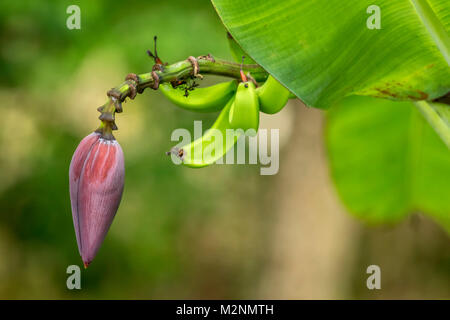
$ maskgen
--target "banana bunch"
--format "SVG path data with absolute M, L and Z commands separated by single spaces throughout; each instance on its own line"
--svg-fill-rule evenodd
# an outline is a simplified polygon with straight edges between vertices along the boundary
M 204 167 L 214 163 L 225 155 L 235 144 L 241 135 L 255 136 L 259 126 L 259 111 L 269 114 L 274 114 L 280 111 L 292 97 L 291 93 L 274 78 L 270 74 L 262 86 L 257 87 L 244 73 L 241 67 L 241 79 L 239 83 L 235 80 L 201 88 L 190 88 L 183 90 L 174 87 L 170 84 L 161 84 L 160 90 L 168 99 L 181 108 L 197 112 L 211 112 L 220 111 L 220 114 L 210 129 L 200 138 L 180 148 L 173 148 L 169 154 L 175 154 L 187 166 L 197 168 Z M 229 38 L 231 51 L 237 55 L 243 53 L 235 41 Z M 233 137 L 226 137 L 232 132 Z

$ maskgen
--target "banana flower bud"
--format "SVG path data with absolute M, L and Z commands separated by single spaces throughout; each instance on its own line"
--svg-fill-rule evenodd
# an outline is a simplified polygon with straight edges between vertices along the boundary
M 78 248 L 86 268 L 94 258 L 104 239 L 118 209 L 124 186 L 124 159 L 123 152 L 118 142 L 114 139 L 104 139 L 100 133 L 93 132 L 82 140 L 74 153 L 69 170 L 70 193 L 73 221 L 77 240 Z

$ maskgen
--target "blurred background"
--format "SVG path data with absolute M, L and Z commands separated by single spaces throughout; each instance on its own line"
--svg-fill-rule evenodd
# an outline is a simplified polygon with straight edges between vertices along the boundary
M 306 108 L 298 101 L 293 101 L 278 115 L 261 117 L 261 128 L 280 128 L 280 172 L 273 176 L 261 176 L 257 165 L 218 165 L 198 170 L 174 165 L 164 154 L 175 144 L 169 140 L 173 130 L 182 127 L 192 130 L 194 120 L 205 120 L 204 126 L 213 122 L 216 115 L 195 114 L 175 107 L 155 91 L 148 89 L 133 101 L 124 104 L 124 112 L 116 117 L 119 130 L 114 134 L 124 150 L 126 161 L 126 182 L 121 206 L 106 239 L 95 260 L 87 270 L 82 269 L 81 291 L 66 289 L 66 267 L 73 264 L 82 266 L 73 229 L 68 188 L 68 168 L 73 153 L 80 140 L 98 126 L 96 108 L 104 103 L 107 90 L 121 83 L 127 73 L 149 73 L 153 62 L 145 53 L 153 47 L 153 35 L 159 35 L 158 51 L 162 60 L 169 63 L 208 53 L 231 60 L 224 28 L 209 1 L 127 1 L 123 3 L 102 1 L 0 1 L 0 299 L 60 298 L 67 299 L 187 299 L 202 298 L 247 299 L 260 298 L 285 299 L 450 298 L 450 251 L 448 234 L 423 215 L 413 215 L 398 225 L 387 227 L 368 227 L 348 214 L 338 200 L 329 175 L 323 140 L 323 115 L 321 111 Z M 382 267 L 381 290 L 368 290 L 366 269 L 371 263 Z M 67 7 L 75 3 L 81 7 L 81 30 L 70 30 L 66 27 Z

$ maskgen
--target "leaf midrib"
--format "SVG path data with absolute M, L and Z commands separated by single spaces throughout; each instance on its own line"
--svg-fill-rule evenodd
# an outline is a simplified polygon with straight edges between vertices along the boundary
M 450 67 L 450 37 L 447 33 L 442 23 L 436 15 L 427 0 L 410 0 L 414 7 L 417 14 L 436 45 Z
M 407 193 L 407 210 L 411 213 L 420 209 L 413 199 L 416 199 L 416 180 L 415 176 L 420 168 L 420 162 L 422 149 L 423 127 L 423 121 L 421 121 L 420 115 L 414 110 L 414 106 L 411 103 L 410 119 L 409 123 L 407 143 L 408 143 L 408 150 L 405 155 L 405 171 L 406 175 L 405 180 L 406 184 L 405 188 Z

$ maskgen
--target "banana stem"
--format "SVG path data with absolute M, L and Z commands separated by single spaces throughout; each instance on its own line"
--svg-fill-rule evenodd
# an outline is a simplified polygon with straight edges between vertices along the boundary
M 97 131 L 102 133 L 106 138 L 113 139 L 112 130 L 118 130 L 115 121 L 115 112 L 122 112 L 122 102 L 128 97 L 133 100 L 137 93 L 141 93 L 147 88 L 158 89 L 159 85 L 164 82 L 181 81 L 189 78 L 196 77 L 202 78 L 202 74 L 210 74 L 224 76 L 239 79 L 241 78 L 241 70 L 250 75 L 257 81 L 264 81 L 269 75 L 263 68 L 256 64 L 251 64 L 243 65 L 218 59 L 214 59 L 211 55 L 207 55 L 196 58 L 190 57 L 186 60 L 169 65 L 156 64 L 151 72 L 138 75 L 134 74 L 127 75 L 126 80 L 118 86 L 108 91 L 108 99 L 106 103 L 97 109 L 101 114 L 99 118 L 101 120 L 101 124 Z
M 112 89 L 108 92 L 108 96 L 113 96 L 121 102 L 127 97 L 134 98 L 136 93 L 142 93 L 147 88 L 157 88 L 160 83 L 167 82 L 178 81 L 187 79 L 193 76 L 197 76 L 196 72 L 199 74 L 210 74 L 223 76 L 240 79 L 240 75 L 241 65 L 236 63 L 218 59 L 214 59 L 211 55 L 201 56 L 196 59 L 198 64 L 198 70 L 194 70 L 194 66 L 192 62 L 188 60 L 181 61 L 167 66 L 161 66 L 160 70 L 155 70 L 151 72 L 138 75 L 133 74 L 127 75 L 127 80 L 120 85 Z M 257 81 L 263 81 L 267 78 L 268 74 L 263 68 L 256 64 L 248 64 L 242 66 L 243 71 L 250 74 Z

